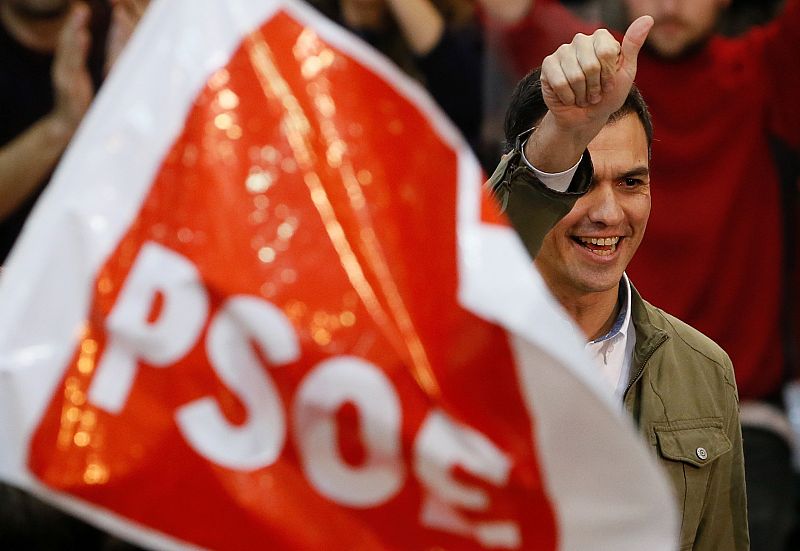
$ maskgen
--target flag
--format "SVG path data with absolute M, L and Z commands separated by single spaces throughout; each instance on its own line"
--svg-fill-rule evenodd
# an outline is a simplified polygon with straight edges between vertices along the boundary
M 582 355 L 579 335 L 549 295 L 517 238 L 482 192 L 482 174 L 468 147 L 421 87 L 399 73 L 386 59 L 300 2 L 270 0 L 172 0 L 154 2 L 80 129 L 24 231 L 0 282 L 0 477 L 142 546 L 164 549 L 574 549 L 655 550 L 675 548 L 677 519 L 664 477 Z

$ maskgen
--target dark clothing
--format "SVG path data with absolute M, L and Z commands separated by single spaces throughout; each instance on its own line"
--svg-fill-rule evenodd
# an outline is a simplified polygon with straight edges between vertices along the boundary
M 743 444 L 747 465 L 745 473 L 748 492 L 748 512 L 751 540 L 751 551 L 781 551 L 785 549 L 797 549 L 797 547 L 784 547 L 795 523 L 795 497 L 794 474 L 791 465 L 791 450 L 784 438 L 771 431 L 753 427 L 743 426 L 742 430 Z
M 54 94 L 51 77 L 53 55 L 31 50 L 16 41 L 0 21 L 0 107 L 0 148 L 7 144 L 52 110 L 54 103 Z M 98 5 L 94 12 L 92 23 L 92 45 L 89 58 L 89 65 L 96 90 L 102 81 L 105 61 L 105 43 L 109 14 L 103 3 Z M 4 262 L 37 198 L 47 184 L 47 179 L 41 183 L 40 188 L 17 209 L 0 222 L 0 265 Z
M 427 88 L 440 106 L 461 131 L 474 151 L 478 150 L 481 129 L 483 109 L 482 97 L 483 69 L 483 39 L 481 31 L 477 24 L 454 28 L 448 28 L 434 49 L 425 56 L 417 58 L 417 64 L 423 74 Z
M 56 508 L 39 500 L 20 490 L 0 483 L 0 549 L 12 551 L 35 550 L 56 551 L 61 550 L 110 551 L 135 551 L 140 549 L 113 537 L 90 525 L 72 518 Z

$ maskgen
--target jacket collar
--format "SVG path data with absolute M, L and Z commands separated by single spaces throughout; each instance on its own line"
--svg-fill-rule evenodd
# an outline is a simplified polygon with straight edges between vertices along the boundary
M 659 347 L 670 338 L 668 333 L 653 324 L 654 307 L 645 301 L 631 282 L 631 319 L 634 325 L 636 339 L 631 366 L 630 379 L 626 393 L 641 376 L 648 360 Z

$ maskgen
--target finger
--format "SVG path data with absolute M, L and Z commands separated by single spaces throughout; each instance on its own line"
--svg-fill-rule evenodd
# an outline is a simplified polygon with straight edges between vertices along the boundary
M 82 3 L 77 3 L 73 7 L 66 23 L 60 34 L 58 46 L 55 56 L 54 63 L 67 69 L 78 69 L 85 65 L 88 53 L 90 37 L 88 27 L 90 12 L 88 6 Z
M 600 77 L 601 75 L 601 65 L 595 51 L 593 38 L 580 33 L 573 40 L 573 44 L 575 48 L 577 61 L 584 75 L 587 101 L 591 104 L 595 104 L 602 100 L 602 93 Z
M 146 10 L 151 0 L 133 0 L 134 8 L 134 12 L 137 18 L 137 20 L 141 18 Z
M 595 54 L 601 66 L 600 75 L 601 89 L 605 92 L 610 92 L 614 87 L 614 78 L 618 67 L 618 63 L 620 55 L 620 44 L 607 29 L 599 29 L 593 35 L 593 46 Z
M 630 25 L 626 32 L 621 45 L 622 67 L 628 72 L 631 77 L 635 76 L 637 64 L 637 57 L 654 23 L 653 17 L 646 15 L 638 18 Z
M 542 64 L 541 79 L 544 95 L 549 89 L 561 104 L 568 106 L 575 105 L 575 96 L 566 77 L 563 72 L 561 65 L 554 55 L 551 55 L 546 57 Z
M 571 45 L 556 52 L 563 72 L 575 97 L 575 104 L 581 107 L 588 106 L 586 77 L 583 72 L 577 58 L 575 49 Z

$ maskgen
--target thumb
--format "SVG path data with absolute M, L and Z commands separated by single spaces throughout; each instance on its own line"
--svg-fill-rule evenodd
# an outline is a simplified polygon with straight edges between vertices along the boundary
M 654 23 L 653 17 L 646 15 L 638 18 L 631 23 L 624 36 L 621 47 L 622 61 L 622 67 L 626 69 L 629 74 L 635 75 L 637 64 L 637 57 Z

